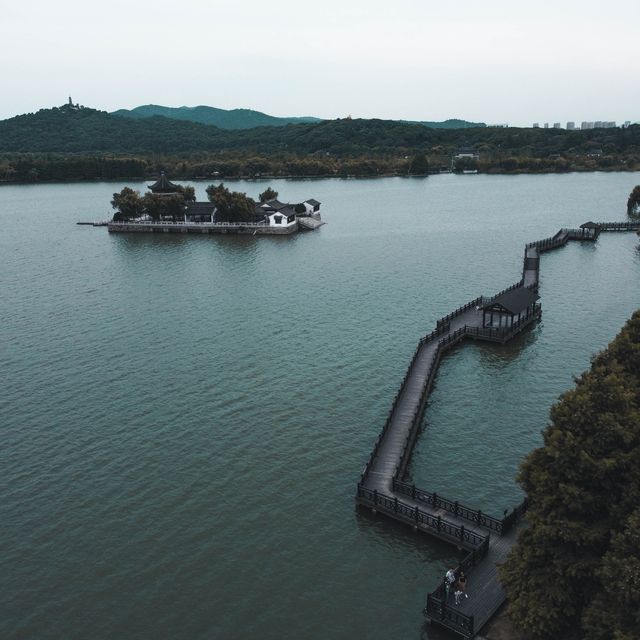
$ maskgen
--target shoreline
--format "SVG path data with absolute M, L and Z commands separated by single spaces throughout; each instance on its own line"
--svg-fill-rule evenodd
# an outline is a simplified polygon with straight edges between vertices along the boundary
M 183 182 L 207 182 L 212 183 L 227 181 L 266 182 L 274 180 L 286 180 L 301 181 L 334 179 L 339 180 L 365 180 L 391 178 L 421 179 L 441 175 L 476 176 L 494 176 L 498 175 L 511 176 L 529 175 L 534 176 L 583 174 L 640 173 L 640 168 L 606 168 L 593 169 L 589 168 L 581 169 L 577 168 L 569 171 L 527 171 L 523 170 L 507 171 L 493 170 L 470 173 L 449 171 L 440 171 L 423 174 L 410 174 L 395 172 L 366 175 L 338 175 L 334 173 L 321 175 L 290 175 L 232 176 L 197 176 L 193 177 L 185 176 L 178 176 L 174 179 Z M 143 182 L 153 180 L 157 177 L 154 173 L 146 176 L 135 176 L 80 178 L 25 181 L 25 180 L 0 180 L 0 186 L 29 185 L 72 184 L 85 183 L 119 183 L 124 180 L 138 181 Z

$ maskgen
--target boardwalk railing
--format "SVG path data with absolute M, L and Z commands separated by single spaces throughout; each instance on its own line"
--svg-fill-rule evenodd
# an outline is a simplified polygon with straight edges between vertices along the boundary
M 595 223 L 604 231 L 625 231 L 640 230 L 640 221 L 635 221 L 633 222 L 601 222 Z
M 470 309 L 478 306 L 483 304 L 483 295 L 477 298 L 458 308 L 454 311 L 448 314 L 440 319 L 436 321 L 436 327 L 445 327 L 449 325 L 451 320 L 452 319 L 464 313 Z
M 269 223 L 264 221 L 256 222 L 204 222 L 182 221 L 151 220 L 143 221 L 138 220 L 134 221 L 109 221 L 108 224 L 115 226 L 148 226 L 152 225 L 167 226 L 178 226 L 193 225 L 198 228 L 213 227 L 260 227 L 269 226 Z
M 428 594 L 424 614 L 429 618 L 468 638 L 472 638 L 475 632 L 474 623 L 474 616 L 464 614 L 458 609 L 448 604 L 444 580 L 433 592 Z M 472 551 L 465 557 L 460 566 L 461 570 L 468 574 L 485 556 L 489 548 L 489 537 L 481 547 Z M 454 594 L 450 593 L 450 598 Z
M 412 369 L 423 345 L 432 340 L 439 338 L 436 351 L 429 366 L 429 372 L 420 394 L 420 398 L 413 415 L 410 428 L 406 436 L 402 451 L 394 472 L 394 478 L 400 480 L 405 476 L 407 467 L 410 461 L 416 437 L 421 424 L 427 397 L 432 387 L 442 353 L 460 342 L 466 337 L 503 343 L 510 339 L 541 316 L 541 306 L 536 303 L 533 314 L 524 317 L 509 327 L 493 328 L 482 328 L 465 325 L 453 332 L 443 336 L 442 331 L 436 331 L 421 340 L 413 355 L 399 389 L 394 398 L 392 408 L 378 437 L 360 476 L 361 483 L 365 480 L 384 437 L 392 423 L 396 407 L 410 377 Z
M 471 551 L 480 551 L 488 549 L 489 537 L 480 535 L 462 526 L 457 525 L 438 516 L 434 516 L 416 506 L 409 505 L 395 497 L 388 496 L 377 491 L 368 489 L 359 484 L 357 491 L 357 499 L 359 503 L 373 508 L 377 511 L 391 515 L 396 519 L 407 523 L 424 530 L 428 530 L 437 537 L 447 540 Z
M 394 492 L 406 495 L 415 501 L 424 503 L 435 509 L 443 509 L 458 518 L 467 520 L 477 525 L 481 526 L 502 536 L 510 531 L 517 521 L 525 513 L 527 503 L 526 498 L 517 506 L 501 519 L 496 518 L 485 513 L 478 509 L 474 509 L 458 502 L 443 497 L 435 492 L 431 492 L 417 488 L 414 484 L 406 483 L 394 478 L 392 485 Z
M 393 489 L 399 493 L 409 496 L 414 500 L 430 505 L 433 509 L 443 509 L 455 516 L 455 517 L 467 520 L 501 535 L 505 532 L 505 519 L 500 520 L 482 512 L 481 510 L 473 509 L 456 501 L 452 501 L 439 495 L 434 492 L 429 492 L 418 488 L 414 485 L 393 479 Z

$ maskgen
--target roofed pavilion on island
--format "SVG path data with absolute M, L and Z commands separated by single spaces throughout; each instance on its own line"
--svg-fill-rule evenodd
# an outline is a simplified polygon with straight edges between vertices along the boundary
M 173 194 L 178 193 L 180 189 L 179 185 L 172 183 L 166 176 L 164 170 L 161 174 L 159 179 L 153 184 L 148 186 L 154 195 L 169 195 Z

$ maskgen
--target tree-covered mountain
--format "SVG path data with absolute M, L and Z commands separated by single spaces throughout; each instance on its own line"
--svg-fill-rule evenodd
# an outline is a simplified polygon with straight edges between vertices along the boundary
M 486 123 L 478 122 L 474 122 L 458 119 L 449 119 L 442 121 L 406 121 L 402 120 L 401 122 L 405 122 L 411 124 L 419 124 L 430 128 L 445 129 L 457 129 L 480 128 L 487 127 Z
M 137 119 L 117 116 L 93 109 L 68 104 L 0 121 L 0 181 L 70 180 L 100 178 L 130 178 L 155 175 L 159 170 L 166 170 L 175 178 L 289 176 L 366 176 L 424 174 L 428 172 L 475 170 L 488 173 L 548 172 L 640 169 L 640 126 L 582 131 L 482 127 L 466 129 L 440 129 L 396 121 L 353 119 L 349 118 L 310 123 L 231 130 L 158 116 Z M 459 147 L 473 147 L 480 158 L 454 159 Z
M 247 129 L 265 126 L 284 126 L 288 124 L 317 123 L 323 119 L 308 116 L 304 117 L 276 117 L 257 111 L 249 109 L 238 109 L 228 110 L 207 106 L 188 107 L 184 106 L 176 108 L 150 104 L 136 107 L 130 110 L 122 109 L 112 112 L 112 115 L 134 118 L 147 118 L 157 116 L 211 125 L 224 129 Z M 430 128 L 449 129 L 458 129 L 480 127 L 485 127 L 485 123 L 476 123 L 458 119 L 448 119 L 442 122 L 432 121 L 398 121 L 408 124 L 419 124 Z
M 342 119 L 275 127 L 270 126 L 251 129 L 227 130 L 208 125 L 156 116 L 147 118 L 124 118 L 93 109 L 66 104 L 62 106 L 0 121 L 0 152 L 42 152 L 163 153 L 167 154 L 211 152 L 216 153 L 249 153 L 380 157 L 386 155 L 408 155 L 419 153 L 450 155 L 460 146 L 474 146 L 482 155 L 499 157 L 522 156 L 534 158 L 587 154 L 591 150 L 600 155 L 640 153 L 640 127 L 570 131 L 559 129 L 480 128 L 466 129 L 435 129 L 416 124 L 374 119 Z
M 112 112 L 112 115 L 134 118 L 147 118 L 157 116 L 161 116 L 172 119 L 193 122 L 215 126 L 222 129 L 249 129 L 264 126 L 284 126 L 288 124 L 295 124 L 320 122 L 321 119 L 313 117 L 276 117 L 257 111 L 249 109 L 236 109 L 228 110 L 207 106 L 188 107 L 184 106 L 176 108 L 150 104 L 136 107 L 130 110 L 122 109 Z

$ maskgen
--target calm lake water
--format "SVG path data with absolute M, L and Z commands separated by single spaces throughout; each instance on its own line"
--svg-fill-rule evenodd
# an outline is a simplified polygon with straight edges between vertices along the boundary
M 524 244 L 589 220 L 625 220 L 626 198 L 640 179 L 639 173 L 530 176 L 437 176 L 421 179 L 270 181 L 283 200 L 319 199 L 326 224 L 319 231 L 288 238 L 109 235 L 105 229 L 75 226 L 75 221 L 107 218 L 111 195 L 125 183 L 0 187 L 0 319 L 0 638 L 154 639 L 441 638 L 437 630 L 424 628 L 421 612 L 427 594 L 457 551 L 386 520 L 355 513 L 353 498 L 356 482 L 420 336 L 433 329 L 436 319 L 478 295 L 494 293 L 520 278 Z M 410 472 L 417 484 L 498 514 L 522 498 L 514 479 L 520 459 L 540 442 L 550 406 L 619 330 L 640 302 L 640 256 L 636 234 L 603 234 L 595 245 L 575 243 L 541 258 L 542 323 L 505 347 L 468 344 L 451 352 L 442 363 Z M 255 196 L 267 183 L 229 183 Z M 195 185 L 202 200 L 206 182 Z

